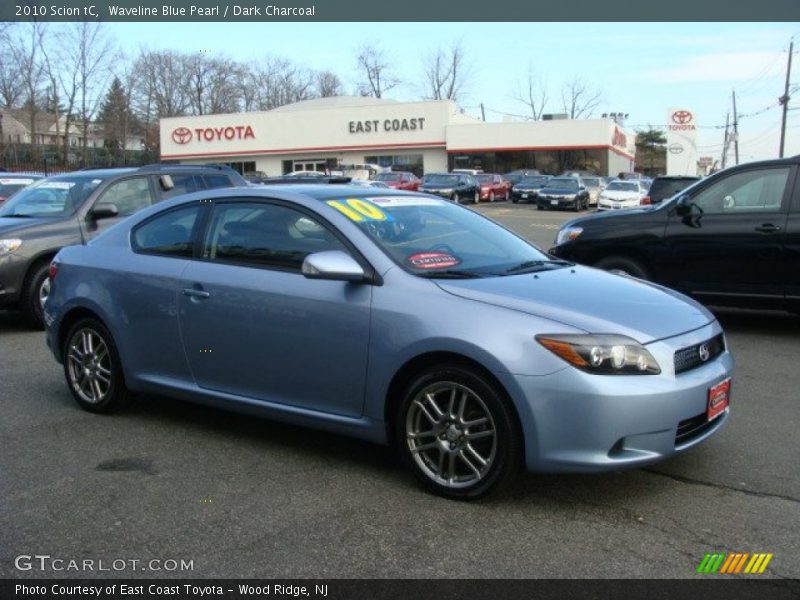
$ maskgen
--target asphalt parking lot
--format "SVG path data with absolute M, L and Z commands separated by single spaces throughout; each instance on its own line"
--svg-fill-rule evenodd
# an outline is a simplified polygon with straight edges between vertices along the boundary
M 706 552 L 769 552 L 775 555 L 763 577 L 800 578 L 800 392 L 800 318 L 784 314 L 722 310 L 718 312 L 737 362 L 730 425 L 710 442 L 679 457 L 646 469 L 589 476 L 522 475 L 509 490 L 478 503 L 451 502 L 422 492 L 410 474 L 398 467 L 388 450 L 355 440 L 190 405 L 160 397 L 146 396 L 117 416 L 99 416 L 81 411 L 66 389 L 61 370 L 45 348 L 44 333 L 26 330 L 15 313 L 0 312 L 0 577 L 72 577 L 110 574 L 86 572 L 21 571 L 14 567 L 16 556 L 42 554 L 65 559 L 193 561 L 189 572 L 121 570 L 119 576 L 248 577 L 420 577 L 443 578 L 543 577 L 692 578 Z M 529 205 L 498 203 L 477 208 L 547 249 L 560 224 L 575 214 L 537 211 Z

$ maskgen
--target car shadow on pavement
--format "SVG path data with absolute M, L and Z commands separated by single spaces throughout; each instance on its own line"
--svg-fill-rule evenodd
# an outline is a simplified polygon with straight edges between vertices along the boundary
M 35 331 L 31 326 L 27 324 L 23 317 L 22 313 L 16 311 L 4 310 L 0 310 L 0 334 L 9 333 L 26 332 Z
M 791 313 L 780 311 L 766 311 L 744 310 L 722 307 L 711 307 L 713 312 L 726 332 L 758 333 L 782 337 L 796 337 L 800 332 L 800 316 Z

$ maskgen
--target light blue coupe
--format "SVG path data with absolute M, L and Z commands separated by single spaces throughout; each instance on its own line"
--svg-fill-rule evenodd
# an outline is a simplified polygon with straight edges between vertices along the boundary
M 733 360 L 718 322 L 705 308 L 679 294 L 653 284 L 553 259 L 510 231 L 465 207 L 422 194 L 329 184 L 211 190 L 166 201 L 133 216 L 87 244 L 62 249 L 51 265 L 52 290 L 45 307 L 48 344 L 63 367 L 69 388 L 81 407 L 99 413 L 121 407 L 131 392 L 162 394 L 395 445 L 420 480 L 436 493 L 474 499 L 508 482 L 523 463 L 531 471 L 595 471 L 636 467 L 664 459 L 706 440 L 727 422 Z

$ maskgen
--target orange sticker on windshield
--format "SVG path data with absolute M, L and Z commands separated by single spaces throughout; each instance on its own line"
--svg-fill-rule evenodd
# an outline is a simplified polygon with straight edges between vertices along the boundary
M 437 252 L 415 253 L 406 259 L 414 268 L 421 269 L 440 269 L 452 267 L 461 263 L 461 260 L 450 254 Z

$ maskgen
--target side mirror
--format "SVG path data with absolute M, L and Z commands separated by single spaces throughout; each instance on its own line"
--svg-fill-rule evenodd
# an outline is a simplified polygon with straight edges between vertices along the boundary
M 119 215 L 119 211 L 116 205 L 112 203 L 99 203 L 93 207 L 89 214 L 89 215 L 93 220 L 97 220 L 117 217 Z
M 678 197 L 675 207 L 676 214 L 681 217 L 689 215 L 691 212 L 692 203 L 691 199 L 689 195 L 682 195 Z
M 318 279 L 359 282 L 365 280 L 366 275 L 361 265 L 345 252 L 337 250 L 313 253 L 305 257 L 302 266 L 302 272 L 305 277 L 311 279 Z

